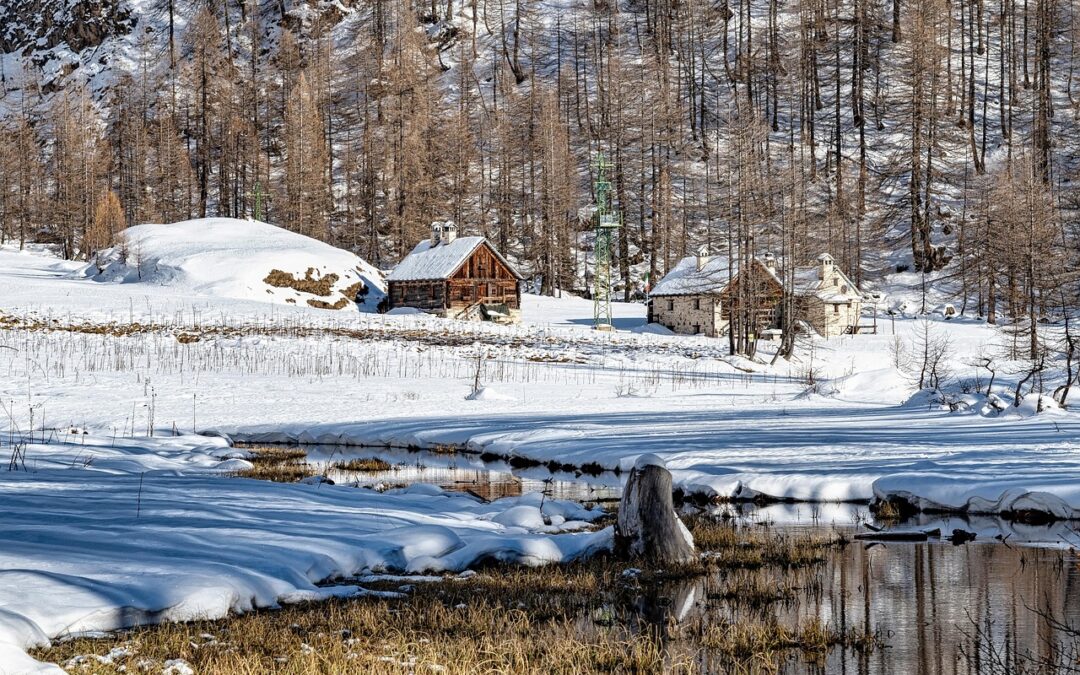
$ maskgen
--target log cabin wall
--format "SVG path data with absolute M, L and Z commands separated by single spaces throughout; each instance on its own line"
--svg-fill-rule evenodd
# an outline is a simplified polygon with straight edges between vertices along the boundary
M 446 305 L 446 282 L 441 280 L 424 280 L 420 281 L 404 281 L 390 282 L 390 307 L 402 307 L 406 306 L 424 310 L 437 311 L 445 309 Z
M 517 278 L 498 258 L 486 244 L 477 248 L 448 281 L 449 299 L 449 308 L 454 309 L 462 309 L 478 302 L 486 304 L 505 304 L 511 310 L 520 310 L 520 290 Z

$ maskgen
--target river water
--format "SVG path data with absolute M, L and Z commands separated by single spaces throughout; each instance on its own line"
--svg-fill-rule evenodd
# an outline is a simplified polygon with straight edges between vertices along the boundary
M 780 665 L 780 672 L 856 674 L 1080 673 L 1080 655 L 1074 651 L 1080 626 L 1080 536 L 1075 523 L 1056 523 L 1049 526 L 1024 526 L 993 518 L 969 519 L 922 516 L 898 526 L 913 529 L 939 529 L 947 536 L 955 527 L 978 533 L 974 542 L 955 546 L 943 538 L 920 543 L 854 541 L 829 553 L 827 561 L 812 571 L 812 578 L 795 598 L 756 609 L 707 599 L 724 585 L 724 572 L 644 589 L 635 609 L 642 623 L 652 623 L 670 636 L 671 654 L 692 655 L 702 672 L 737 672 L 729 661 L 709 653 L 672 628 L 687 622 L 698 626 L 762 611 L 775 615 L 782 624 L 798 625 L 813 616 L 836 628 L 865 627 L 878 634 L 885 646 L 870 652 L 838 648 L 814 659 L 796 654 Z M 552 473 L 541 467 L 519 469 L 502 462 L 485 463 L 475 456 L 384 449 L 309 446 L 309 461 L 324 468 L 330 462 L 360 457 L 378 457 L 393 465 L 389 471 L 359 474 L 328 473 L 337 482 L 386 487 L 423 482 L 472 493 L 487 499 L 544 490 L 551 497 L 603 504 L 618 499 L 625 475 Z M 745 527 L 767 527 L 790 533 L 867 532 L 865 523 L 874 521 L 864 504 L 776 504 L 767 506 L 727 505 L 715 507 L 716 516 L 729 518 Z M 745 672 L 771 672 L 765 667 Z

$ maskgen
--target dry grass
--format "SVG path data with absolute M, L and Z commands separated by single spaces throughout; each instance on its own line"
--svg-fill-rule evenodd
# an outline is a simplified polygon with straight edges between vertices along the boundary
M 814 616 L 795 625 L 786 625 L 773 616 L 760 619 L 746 619 L 738 621 L 716 620 L 705 627 L 701 637 L 701 645 L 726 657 L 740 661 L 751 661 L 759 665 L 764 672 L 775 672 L 791 651 L 801 651 L 810 661 L 819 661 L 831 648 L 840 647 L 870 652 L 883 645 L 880 636 L 862 628 L 842 630 L 831 627 Z
M 846 545 L 850 541 L 839 534 L 788 533 L 760 526 L 738 525 L 732 520 L 719 520 L 702 514 L 683 519 L 693 535 L 699 549 L 708 552 L 707 561 L 710 565 L 725 568 L 758 569 L 766 566 L 784 569 L 795 569 L 820 564 L 826 560 L 830 550 Z
M 252 468 L 232 473 L 233 476 L 281 482 L 294 482 L 319 474 L 318 470 L 306 462 L 306 453 L 302 448 L 283 446 L 251 446 L 246 448 L 251 455 L 247 458 L 252 464 Z
M 388 471 L 392 469 L 392 465 L 384 460 L 374 457 L 370 458 L 357 458 L 332 462 L 331 468 L 345 472 L 377 472 Z
M 685 570 L 625 577 L 626 564 L 604 556 L 564 566 L 537 568 L 494 566 L 468 579 L 448 579 L 441 583 L 416 584 L 406 599 L 361 598 L 287 607 L 279 611 L 260 611 L 223 620 L 153 626 L 122 632 L 105 639 L 77 639 L 34 652 L 36 658 L 62 663 L 80 654 L 104 654 L 116 646 L 130 650 L 112 666 L 91 659 L 77 672 L 116 673 L 118 665 L 137 673 L 141 665 L 157 671 L 167 659 L 184 659 L 199 673 L 511 673 L 700 673 L 705 662 L 717 673 L 776 673 L 795 656 L 820 667 L 833 648 L 870 652 L 881 644 L 880 637 L 859 627 L 841 631 L 813 617 L 780 621 L 776 611 L 758 611 L 776 602 L 796 604 L 804 595 L 821 593 L 820 566 L 794 550 L 806 544 L 821 551 L 838 544 L 832 538 L 793 537 L 767 530 L 740 528 L 705 517 L 689 519 L 703 547 L 709 551 L 709 577 L 678 578 Z M 703 612 L 673 625 L 670 613 L 657 624 L 639 614 L 643 596 L 667 594 L 681 584 L 704 584 L 708 591 Z M 386 580 L 367 585 L 375 590 L 400 590 L 401 581 Z M 732 549 L 749 551 L 745 557 L 723 554 Z M 296 448 L 273 448 L 278 453 L 298 452 Z M 745 566 L 746 560 L 761 561 L 760 566 Z
M 308 299 L 307 304 L 312 307 L 319 309 L 334 310 L 339 310 L 344 308 L 349 305 L 352 301 L 346 297 L 342 297 L 333 303 L 330 303 L 322 300 L 314 299 Z
M 472 580 L 422 586 L 409 600 L 358 599 L 288 607 L 279 611 L 263 611 L 219 621 L 161 625 L 121 633 L 109 641 L 78 639 L 36 652 L 35 657 L 63 663 L 79 654 L 102 653 L 115 646 L 127 647 L 131 653 L 110 666 L 92 662 L 81 673 L 115 673 L 119 664 L 136 673 L 140 662 L 158 668 L 168 659 L 184 659 L 199 673 L 544 673 L 653 673 L 665 669 L 663 645 L 652 635 L 618 630 L 600 630 L 583 633 L 569 609 L 596 601 L 570 583 L 583 572 L 555 573 L 546 581 L 542 572 L 521 570 L 482 576 Z M 690 662 L 666 663 L 672 672 L 693 672 Z M 552 589 L 552 598 L 544 601 L 541 589 Z M 530 593 L 524 590 L 531 582 L 539 586 Z
M 298 278 L 292 274 L 274 268 L 263 281 L 271 286 L 281 288 L 289 288 L 301 292 L 324 297 L 331 295 L 334 285 L 340 277 L 334 273 L 329 273 L 318 278 L 314 276 L 317 271 L 313 268 L 307 268 L 304 278 Z

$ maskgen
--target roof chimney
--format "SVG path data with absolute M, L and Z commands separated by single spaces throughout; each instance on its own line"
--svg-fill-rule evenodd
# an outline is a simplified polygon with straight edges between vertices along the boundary
M 771 272 L 776 273 L 776 260 L 775 255 L 770 252 L 763 253 L 762 259 L 766 268 Z
M 433 247 L 438 246 L 441 240 L 442 236 L 443 227 L 441 222 L 433 222 L 431 226 L 431 231 L 430 246 Z
M 443 241 L 448 245 L 453 243 L 456 238 L 456 225 L 451 221 L 447 221 L 443 226 Z
M 697 250 L 696 263 L 696 267 L 697 271 L 701 272 L 711 258 L 709 254 L 709 249 L 707 245 L 703 245 Z
M 819 265 L 819 279 L 824 280 L 832 267 L 834 260 L 828 253 L 823 253 L 818 256 Z

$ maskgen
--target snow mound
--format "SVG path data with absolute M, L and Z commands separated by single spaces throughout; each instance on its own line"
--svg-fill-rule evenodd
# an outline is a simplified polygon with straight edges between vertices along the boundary
M 127 229 L 120 244 L 98 252 L 92 262 L 76 273 L 100 282 L 153 284 L 178 288 L 202 295 L 331 309 L 360 309 L 373 312 L 385 294 L 385 282 L 380 272 L 355 254 L 263 222 L 223 218 L 205 218 L 170 224 L 146 224 Z
M 510 396 L 488 387 L 482 387 L 466 396 L 466 400 L 475 401 L 510 401 L 517 400 L 512 396 Z
M 667 336 L 674 335 L 674 332 L 661 324 L 655 323 L 649 323 L 645 325 L 631 328 L 631 333 L 644 334 L 662 335 Z
M 1022 398 L 1019 406 L 1011 406 L 1006 409 L 1004 414 L 1024 418 L 1047 413 L 1061 412 L 1062 410 L 1057 401 L 1050 396 L 1042 394 L 1030 394 Z
M 964 513 L 969 514 L 991 514 L 1036 512 L 1060 519 L 1075 519 L 1080 513 L 1080 491 L 1073 476 L 1052 476 L 1033 470 L 993 479 L 960 473 L 922 472 L 897 473 L 879 478 L 873 483 L 874 498 L 879 501 L 903 501 L 920 510 Z
M 657 466 L 666 469 L 667 465 L 665 461 L 654 453 L 646 453 L 637 457 L 634 464 L 634 468 L 640 471 L 649 466 Z

